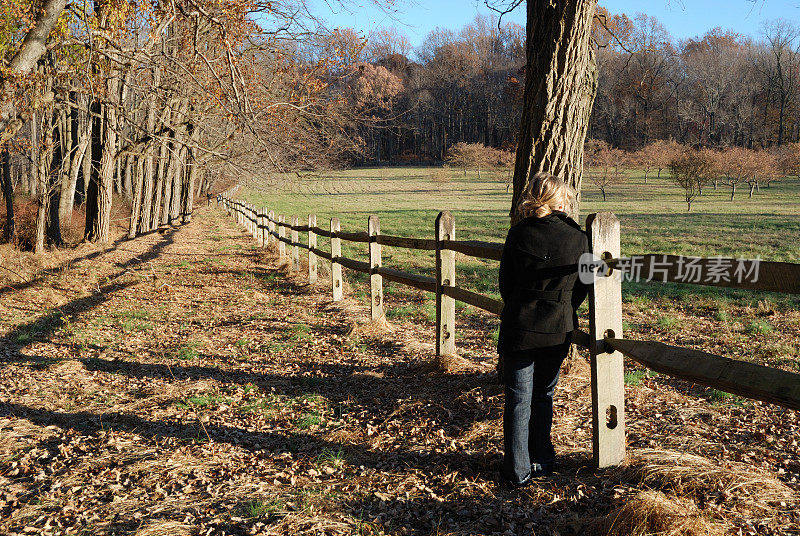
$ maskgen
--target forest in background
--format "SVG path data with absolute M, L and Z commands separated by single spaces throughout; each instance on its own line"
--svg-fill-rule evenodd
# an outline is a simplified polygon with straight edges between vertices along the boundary
M 762 148 L 800 140 L 798 113 L 800 82 L 800 27 L 785 20 L 776 20 L 759 29 L 757 39 L 716 28 L 698 38 L 676 41 L 656 18 L 640 13 L 633 16 L 611 14 L 599 6 L 592 34 L 597 48 L 598 86 L 588 134 L 617 148 L 636 150 L 659 138 L 697 146 Z M 490 17 L 480 17 L 459 31 L 439 30 L 432 32 L 418 48 L 413 48 L 402 34 L 387 29 L 372 35 L 357 59 L 357 102 L 363 114 L 373 119 L 361 129 L 367 148 L 363 159 L 374 162 L 390 161 L 443 160 L 448 148 L 456 142 L 479 143 L 496 148 L 514 150 L 520 119 L 525 71 L 525 28 Z

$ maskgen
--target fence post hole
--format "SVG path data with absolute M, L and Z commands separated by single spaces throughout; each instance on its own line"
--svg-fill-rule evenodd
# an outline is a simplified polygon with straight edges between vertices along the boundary
M 590 288 L 589 295 L 591 374 L 593 427 L 593 453 L 596 466 L 602 468 L 617 465 L 624 460 L 625 453 L 624 375 L 623 356 L 619 351 L 608 352 L 604 340 L 604 335 L 622 339 L 621 273 L 609 271 L 604 278 L 601 273 Z M 613 213 L 603 212 L 589 215 L 586 222 L 591 250 L 600 259 L 620 257 L 620 222 Z
M 308 235 L 308 243 L 309 247 L 308 258 L 308 275 L 309 283 L 315 283 L 318 277 L 317 256 L 312 250 L 313 248 L 317 248 L 317 236 L 313 229 L 317 223 L 316 215 L 310 214 L 308 217 L 308 224 L 309 228 Z
M 436 356 L 455 355 L 455 300 L 449 296 L 445 296 L 442 292 L 442 286 L 455 286 L 455 251 L 441 248 L 441 241 L 455 239 L 455 223 L 452 215 L 449 211 L 439 212 L 436 221 L 435 229 L 436 251 L 436 322 L 437 326 L 436 345 Z
M 291 223 L 292 226 L 291 231 L 291 242 L 293 243 L 292 248 L 292 271 L 299 271 L 300 269 L 299 246 L 297 245 L 299 241 L 299 232 L 296 228 L 299 224 L 299 218 L 296 216 L 291 216 Z
M 275 216 L 274 211 L 269 210 L 268 215 L 268 226 L 267 245 L 269 245 L 273 242 L 275 238 L 272 233 L 276 232 L 275 231 L 275 225 L 274 220 Z
M 331 249 L 331 276 L 333 301 L 338 301 L 342 300 L 343 294 L 342 269 L 341 265 L 335 260 L 341 256 L 341 239 L 334 235 L 340 231 L 340 222 L 338 218 L 332 218 L 330 224 L 330 229 L 332 236 L 330 241 Z
M 370 282 L 371 320 L 377 320 L 384 316 L 383 303 L 382 276 L 374 271 L 381 266 L 381 245 L 377 243 L 375 237 L 380 234 L 380 225 L 379 218 L 372 214 L 368 219 L 368 234 L 370 238 L 369 244 L 370 270 Z
M 285 257 L 285 244 L 284 240 L 286 235 L 285 228 L 282 224 L 285 223 L 285 219 L 284 215 L 278 215 L 278 237 L 279 261 L 283 261 Z

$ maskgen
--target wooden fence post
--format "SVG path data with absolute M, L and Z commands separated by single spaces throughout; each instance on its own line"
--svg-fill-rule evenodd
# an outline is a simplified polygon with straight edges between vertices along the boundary
M 275 222 L 274 220 L 275 216 L 274 211 L 268 211 L 268 226 L 267 245 L 270 245 L 276 238 L 271 234 L 275 232 Z
M 593 428 L 593 451 L 595 464 L 599 468 L 617 465 L 625 459 L 624 375 L 623 364 L 623 355 L 617 351 L 608 352 L 604 339 L 605 334 L 621 340 L 622 329 L 621 273 L 610 271 L 594 280 L 589 292 L 591 377 Z M 589 215 L 586 221 L 587 231 L 592 252 L 601 259 L 620 258 L 620 222 L 613 213 L 603 212 Z
M 260 241 L 262 247 L 266 247 L 268 244 L 267 214 L 267 207 L 263 207 L 262 209 L 260 223 L 261 240 Z
M 297 245 L 299 242 L 299 232 L 296 228 L 299 224 L 299 218 L 296 216 L 291 216 L 291 222 L 292 228 L 291 228 L 292 254 L 292 271 L 298 272 L 300 269 L 299 246 Z
M 256 219 L 257 225 L 257 239 L 259 247 L 263 248 L 265 244 L 264 238 L 265 238 L 263 230 L 264 224 L 264 209 L 262 208 L 261 210 L 257 211 L 257 215 Z
M 308 243 L 309 247 L 308 258 L 308 275 L 309 283 L 316 283 L 318 276 L 317 255 L 312 250 L 313 248 L 317 248 L 317 236 L 313 229 L 317 223 L 316 215 L 310 214 L 308 218 L 308 225 L 309 229 L 308 234 Z
M 330 241 L 331 251 L 331 276 L 333 301 L 338 301 L 342 300 L 343 294 L 342 266 L 334 260 L 341 256 L 341 239 L 334 235 L 340 231 L 340 222 L 338 218 L 332 218 L 330 222 L 330 229 L 332 236 Z
M 372 237 L 377 237 L 380 233 L 380 225 L 379 218 L 372 214 L 368 219 L 368 233 L 370 240 L 368 244 L 370 261 L 370 286 L 371 318 L 374 322 L 384 316 L 383 303 L 382 276 L 374 271 L 381 266 L 381 245 Z
M 455 355 L 455 300 L 442 293 L 442 286 L 455 286 L 455 251 L 442 248 L 440 244 L 444 240 L 455 240 L 455 223 L 452 214 L 448 211 L 443 211 L 437 216 L 435 226 L 436 254 L 436 322 L 437 326 L 436 345 L 436 356 Z
M 279 238 L 278 240 L 279 260 L 283 261 L 285 257 L 285 244 L 284 240 L 286 235 L 285 228 L 282 224 L 285 223 L 285 219 L 284 215 L 278 215 L 278 234 Z

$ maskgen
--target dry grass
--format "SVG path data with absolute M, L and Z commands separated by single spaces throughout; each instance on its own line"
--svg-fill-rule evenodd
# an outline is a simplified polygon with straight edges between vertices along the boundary
M 743 464 L 727 463 L 725 468 L 717 465 L 710 460 L 700 456 L 673 451 L 654 449 L 644 449 L 633 452 L 623 471 L 631 479 L 659 489 L 669 490 L 686 497 L 703 498 L 712 494 L 724 500 L 734 497 L 752 508 L 763 510 L 770 510 L 777 506 L 784 507 L 797 501 L 797 497 L 791 489 L 778 480 L 756 471 Z
M 705 518 L 694 503 L 688 500 L 671 497 L 656 491 L 642 491 L 625 501 L 623 505 L 595 523 L 595 533 L 607 536 L 647 536 L 651 535 L 668 536 L 714 536 L 724 534 L 724 527 Z

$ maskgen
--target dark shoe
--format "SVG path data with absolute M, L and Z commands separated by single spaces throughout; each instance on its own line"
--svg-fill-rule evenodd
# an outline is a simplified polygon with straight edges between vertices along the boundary
M 504 476 L 506 475 L 501 475 L 501 482 L 506 485 L 514 489 L 519 489 L 524 488 L 528 486 L 532 483 L 533 479 L 532 480 L 532 475 L 528 475 L 527 477 L 520 481 L 513 481 Z
M 535 462 L 531 464 L 531 477 L 534 478 L 547 476 L 551 475 L 554 471 L 555 467 L 555 462 L 545 462 L 539 463 Z

